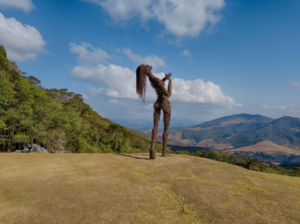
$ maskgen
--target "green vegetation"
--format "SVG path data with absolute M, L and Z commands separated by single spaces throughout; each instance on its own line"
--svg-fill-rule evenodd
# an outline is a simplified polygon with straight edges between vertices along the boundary
M 283 167 L 287 169 L 291 169 L 295 168 L 300 167 L 300 162 L 293 162 L 289 163 L 283 163 L 282 162 L 281 167 Z
M 147 139 L 130 132 L 125 128 L 102 117 L 88 105 L 84 103 L 81 95 L 71 92 L 66 89 L 46 89 L 42 88 L 40 80 L 25 73 L 21 73 L 16 65 L 6 59 L 6 54 L 5 50 L 1 45 L 0 52 L 0 151 L 13 151 L 17 149 L 21 149 L 28 144 L 36 143 L 49 150 L 59 147 L 79 153 L 84 152 L 146 152 L 150 147 L 150 140 Z M 156 149 L 161 150 L 161 146 L 159 144 Z
M 297 163 L 293 161 L 300 161 L 300 155 L 296 155 L 292 154 L 288 155 L 273 155 L 273 156 L 269 154 L 261 152 L 249 151 L 235 151 L 237 152 L 230 151 L 226 151 L 232 153 L 233 153 L 237 155 L 242 155 L 247 157 L 248 158 L 257 158 L 261 160 L 262 162 L 266 163 L 270 163 L 274 162 L 284 164 L 288 164 L 293 163 L 297 164 Z M 300 168 L 300 165 L 299 166 Z
M 279 174 L 300 177 L 300 167 L 293 167 L 293 169 L 289 170 L 284 168 L 277 165 L 271 165 L 263 163 L 258 159 L 256 158 L 252 159 L 248 159 L 246 156 L 231 154 L 221 151 L 215 151 L 207 150 L 209 151 L 202 150 L 192 153 L 188 151 L 175 151 L 175 154 L 183 154 L 201 157 L 211 159 L 222 162 L 228 163 L 234 165 L 241 166 L 247 169 L 262 172 Z
M 0 55 L 1 55 L 6 58 L 7 57 L 7 53 L 5 49 L 1 44 L 0 46 Z
M 173 145 L 168 145 L 173 152 L 180 151 L 186 151 L 192 153 L 203 150 L 205 151 L 209 150 L 207 148 L 194 146 L 183 146 L 175 145 L 171 144 Z

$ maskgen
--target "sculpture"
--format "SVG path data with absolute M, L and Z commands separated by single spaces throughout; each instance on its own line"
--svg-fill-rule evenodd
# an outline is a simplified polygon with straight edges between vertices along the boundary
M 154 120 L 154 126 L 152 132 L 151 144 L 150 153 L 150 159 L 155 159 L 155 146 L 157 137 L 159 121 L 160 119 L 161 110 L 163 110 L 164 118 L 163 123 L 164 121 L 163 144 L 162 157 L 167 156 L 168 129 L 169 129 L 171 114 L 171 107 L 170 103 L 168 99 L 171 95 L 172 89 L 172 82 L 170 78 L 172 74 L 164 74 L 166 75 L 162 80 L 154 76 L 151 71 L 153 66 L 145 65 L 139 65 L 136 71 L 136 91 L 140 98 L 145 102 L 146 90 L 146 77 L 148 76 L 150 82 L 152 87 L 156 90 L 157 95 L 157 99 L 154 105 L 154 112 L 153 116 Z M 168 90 L 165 89 L 164 83 L 167 79 L 169 82 L 168 86 Z

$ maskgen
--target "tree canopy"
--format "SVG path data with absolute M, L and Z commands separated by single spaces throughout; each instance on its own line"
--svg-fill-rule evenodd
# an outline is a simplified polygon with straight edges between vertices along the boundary
M 21 72 L 15 63 L 9 61 L 6 57 L 6 50 L 0 45 L 0 151 L 13 151 L 21 148 L 29 144 L 36 143 L 47 149 L 64 148 L 78 153 L 83 152 L 145 152 L 149 150 L 150 146 L 150 140 L 137 135 L 129 131 L 124 127 L 114 123 L 107 119 L 102 117 L 83 101 L 82 95 L 70 92 L 66 89 L 44 89 L 41 85 L 41 81 L 34 76 L 28 76 L 26 72 Z M 159 144 L 156 149 L 161 150 L 161 146 Z

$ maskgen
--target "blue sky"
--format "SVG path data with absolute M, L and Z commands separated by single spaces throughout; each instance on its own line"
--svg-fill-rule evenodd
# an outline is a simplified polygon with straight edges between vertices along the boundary
M 17 62 L 21 70 L 40 79 L 44 88 L 67 88 L 83 95 L 86 103 L 90 104 L 97 112 L 105 117 L 116 119 L 127 119 L 146 118 L 151 119 L 155 95 L 149 84 L 145 105 L 138 99 L 134 89 L 135 83 L 134 71 L 139 64 L 148 63 L 154 66 L 153 72 L 159 76 L 171 71 L 173 75 L 173 94 L 170 99 L 172 104 L 173 118 L 185 118 L 199 122 L 237 113 L 261 114 L 275 118 L 286 115 L 300 117 L 300 29 L 300 1 L 296 0 L 281 1 L 265 0 L 240 1 L 236 0 L 160 0 L 156 1 L 150 0 L 139 1 L 135 0 L 75 0 L 69 1 L 51 0 L 0 0 L 0 43 L 6 47 L 10 59 Z

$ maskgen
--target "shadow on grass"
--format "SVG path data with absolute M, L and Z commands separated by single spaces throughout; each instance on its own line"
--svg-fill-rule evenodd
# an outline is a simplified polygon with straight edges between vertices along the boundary
M 148 158 L 140 157 L 132 155 L 124 154 L 115 154 L 121 156 L 130 157 L 136 159 L 149 160 L 151 159 Z

